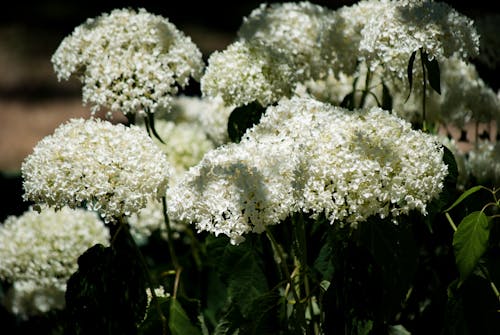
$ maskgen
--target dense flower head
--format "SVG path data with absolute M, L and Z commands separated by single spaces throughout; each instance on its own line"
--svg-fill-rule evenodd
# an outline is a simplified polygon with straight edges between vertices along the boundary
M 332 24 L 333 10 L 306 1 L 296 3 L 276 3 L 270 4 L 264 3 L 254 10 L 245 18 L 237 33 L 240 40 L 248 41 L 257 40 L 267 47 L 278 50 L 295 69 L 299 78 L 324 77 L 328 71 L 329 64 L 321 56 L 321 49 L 330 45 L 320 45 L 324 31 L 328 25 Z
M 132 114 L 137 113 L 154 112 L 159 107 L 169 107 L 172 95 L 176 94 L 179 86 L 187 86 L 190 76 L 199 81 L 204 65 L 201 52 L 188 36 L 181 32 L 166 18 L 148 13 L 145 9 L 134 10 L 130 9 L 116 9 L 98 17 L 89 19 L 83 24 L 75 28 L 73 32 L 62 41 L 52 57 L 52 63 L 59 79 L 67 79 L 72 75 L 77 75 L 83 85 L 83 102 L 91 104 L 94 112 L 104 107 L 112 111 L 119 111 Z
M 497 188 L 500 187 L 500 142 L 480 141 L 474 149 L 468 152 L 466 163 L 467 169 L 469 173 L 477 183 L 489 187 L 493 186 Z
M 6 297 L 5 304 L 11 312 L 25 317 L 34 314 L 43 313 L 56 308 L 63 308 L 66 282 L 73 272 L 77 270 L 77 258 L 87 249 L 97 243 L 106 245 L 110 236 L 107 229 L 96 213 L 80 209 L 71 209 L 66 206 L 57 211 L 50 208 L 43 208 L 39 213 L 31 208 L 19 216 L 9 216 L 0 227 L 0 279 L 13 284 Z
M 113 124 L 103 119 L 72 119 L 58 127 L 53 134 L 42 139 L 35 147 L 33 153 L 26 158 L 22 165 L 21 170 L 24 181 L 24 199 L 60 208 L 67 205 L 73 208 L 83 205 L 100 213 L 107 222 L 138 211 L 146 205 L 147 201 L 161 198 L 165 194 L 170 167 L 164 154 L 143 129 L 137 126 L 126 127 L 121 124 Z
M 163 142 L 153 136 L 153 139 L 156 144 L 165 154 L 172 169 L 170 178 L 172 179 L 174 175 L 179 175 L 192 166 L 198 163 L 206 152 L 214 148 L 214 143 L 208 137 L 199 123 L 189 122 L 176 122 L 163 119 L 155 119 L 155 130 Z
M 328 17 L 329 23 L 325 25 L 325 30 L 321 37 L 321 43 L 322 47 L 321 51 L 322 57 L 330 63 L 335 74 L 341 73 L 352 75 L 356 70 L 361 57 L 359 49 L 361 41 L 363 37 L 361 33 L 367 22 L 369 22 L 372 18 L 377 17 L 391 5 L 389 0 L 364 0 L 351 5 L 341 7 Z
M 454 125 L 462 127 L 469 122 L 474 121 L 488 123 L 492 121 L 500 122 L 500 100 L 496 93 L 481 79 L 475 66 L 471 63 L 466 62 L 457 57 L 451 57 L 440 61 L 441 95 L 431 91 L 426 92 L 426 117 L 427 121 Z M 399 116 L 409 121 L 421 120 L 422 106 L 422 90 L 421 85 L 415 85 L 409 100 L 407 89 L 400 89 L 406 85 L 396 80 L 390 85 L 393 96 L 394 112 Z M 420 78 L 416 79 L 416 83 L 421 79 L 421 75 L 417 74 Z
M 275 139 L 271 139 L 271 143 L 246 141 L 239 144 L 231 143 L 220 147 L 207 153 L 199 164 L 187 171 L 184 177 L 169 191 L 170 211 L 171 215 L 181 221 L 194 222 L 198 230 L 212 232 L 216 234 L 224 234 L 230 237 L 232 243 L 239 243 L 244 239 L 243 234 L 250 232 L 260 233 L 265 230 L 265 226 L 275 224 L 286 218 L 289 213 L 292 199 L 293 161 L 292 150 L 286 146 L 294 144 L 290 142 L 273 143 Z
M 228 133 L 227 129 L 229 116 L 235 107 L 225 105 L 223 99 L 219 96 L 211 98 L 209 97 L 187 96 L 181 95 L 174 98 L 172 106 L 172 113 L 179 115 L 179 119 L 199 124 L 209 139 L 213 142 L 215 146 L 218 146 L 229 141 Z
M 405 77 L 409 59 L 412 53 L 421 49 L 432 59 L 439 59 L 448 58 L 454 55 L 462 59 L 473 57 L 479 52 L 479 36 L 473 25 L 473 21 L 465 16 L 459 13 L 446 3 L 429 0 L 406 0 L 404 1 L 391 1 L 385 10 L 370 18 L 361 31 L 360 51 L 363 59 L 367 61 L 372 69 L 381 64 L 388 72 L 392 72 L 401 78 Z
M 293 67 L 283 60 L 287 58 L 276 50 L 269 48 L 258 42 L 250 42 L 238 41 L 231 44 L 222 52 L 216 51 L 210 55 L 205 73 L 201 79 L 201 90 L 204 97 L 216 98 L 220 96 L 226 105 L 236 107 L 248 104 L 255 101 L 265 107 L 277 101 L 282 97 L 291 95 L 297 80 Z
M 196 224 L 199 229 L 228 235 L 235 244 L 242 240 L 244 232 L 262 232 L 267 225 L 276 224 L 293 213 L 303 212 L 315 218 L 324 213 L 331 223 L 355 225 L 373 215 L 396 218 L 415 209 L 426 215 L 426 205 L 441 192 L 447 168 L 443 161 L 443 149 L 432 136 L 411 129 L 410 124 L 378 108 L 359 110 L 353 112 L 308 98 L 282 99 L 277 106 L 268 107 L 259 124 L 248 130 L 240 143 L 223 146 L 206 154 L 200 163 L 186 173 L 185 177 L 173 191 L 171 210 L 182 219 Z

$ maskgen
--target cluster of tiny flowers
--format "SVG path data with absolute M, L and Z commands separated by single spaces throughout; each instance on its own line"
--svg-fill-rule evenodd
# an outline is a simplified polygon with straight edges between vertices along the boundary
M 462 128 L 466 123 L 473 121 L 481 122 L 500 121 L 500 100 L 496 93 L 480 78 L 475 66 L 456 57 L 451 57 L 440 62 L 441 95 L 431 91 L 426 92 L 426 121 L 454 125 Z M 396 80 L 391 86 L 394 112 L 399 116 L 410 122 L 421 120 L 422 106 L 422 93 L 421 85 L 415 85 L 414 90 L 409 99 L 407 89 L 399 89 L 406 86 Z M 415 82 L 421 80 L 421 71 L 420 76 Z
M 447 168 L 443 161 L 443 149 L 434 138 L 421 132 L 412 130 L 410 124 L 380 109 L 376 108 L 352 112 L 307 98 L 282 99 L 277 106 L 268 108 L 259 124 L 249 130 L 239 144 L 230 144 L 209 152 L 199 164 L 187 172 L 186 176 L 174 191 L 172 210 L 183 219 L 196 224 L 199 229 L 228 235 L 234 244 L 241 241 L 244 233 L 263 231 L 266 225 L 276 224 L 294 212 L 310 213 L 313 218 L 324 212 L 331 223 L 337 222 L 355 225 L 373 215 L 396 217 L 415 209 L 426 215 L 426 204 L 441 192 Z
M 369 19 L 373 17 L 377 17 L 385 11 L 390 4 L 389 0 L 364 0 L 348 6 L 344 6 L 336 10 L 333 17 L 329 15 L 330 24 L 327 25 L 325 31 L 322 36 L 322 48 L 321 52 L 323 57 L 330 63 L 335 74 L 344 73 L 351 76 L 357 69 L 359 57 L 359 49 L 362 38 L 361 32 Z
M 487 123 L 494 120 L 500 123 L 500 100 L 497 95 L 480 77 L 475 67 L 472 63 L 468 63 L 456 58 L 451 58 L 443 62 L 441 73 L 441 79 L 443 83 L 442 93 L 439 97 L 441 108 L 441 121 L 450 124 L 461 126 L 471 121 L 482 122 Z
M 262 233 L 267 225 L 276 224 L 287 217 L 290 212 L 293 188 L 292 184 L 294 171 L 292 142 L 285 139 L 279 140 L 273 137 L 259 141 L 243 141 L 238 144 L 232 143 L 220 147 L 207 153 L 199 164 L 187 171 L 183 179 L 169 191 L 169 212 L 172 216 L 188 223 L 195 223 L 198 230 L 212 232 L 216 234 L 224 234 L 230 237 L 232 243 L 236 244 L 241 242 L 245 233 L 251 232 Z
M 231 44 L 221 52 L 216 51 L 210 55 L 205 73 L 201 79 L 201 90 L 204 97 L 214 98 L 220 96 L 226 105 L 236 107 L 256 101 L 265 106 L 274 103 L 284 96 L 290 96 L 297 81 L 297 77 L 292 66 L 283 61 L 284 56 L 278 52 L 258 42 L 250 42 L 238 41 Z
M 130 226 L 130 231 L 135 241 L 139 245 L 144 245 L 148 243 L 148 240 L 154 232 L 159 232 L 162 239 L 168 240 L 168 234 L 166 228 L 162 202 L 150 201 L 146 206 L 137 213 L 132 214 L 129 219 L 128 222 Z M 179 239 L 181 235 L 186 229 L 186 224 L 175 219 L 169 213 L 169 223 L 173 239 Z
M 191 122 L 177 122 L 160 119 L 155 119 L 155 130 L 163 142 L 162 144 L 159 139 L 153 138 L 158 147 L 164 152 L 172 169 L 170 179 L 176 179 L 176 176 L 181 175 L 190 167 L 198 163 L 206 152 L 214 148 L 213 142 L 208 138 L 203 129 L 199 124 Z
M 200 124 L 193 121 L 196 115 L 185 115 L 183 110 L 174 110 L 174 114 L 180 122 L 176 122 L 163 119 L 155 119 L 155 125 L 156 131 L 164 143 L 162 143 L 157 139 L 154 141 L 165 154 L 169 162 L 172 169 L 169 179 L 169 185 L 172 186 L 176 184 L 190 167 L 196 165 L 202 158 L 205 153 L 214 148 L 214 143 L 208 138 Z M 154 231 L 159 231 L 164 239 L 168 239 L 166 229 L 162 203 L 157 201 L 150 201 L 146 206 L 137 213 L 132 214 L 128 221 L 130 225 L 132 234 L 135 240 L 140 244 L 144 244 Z M 170 227 L 173 233 L 173 238 L 179 238 L 179 233 L 185 230 L 185 224 L 178 221 L 170 214 Z M 170 192 L 167 189 L 167 199 Z
M 478 184 L 484 185 L 488 187 L 493 186 L 499 187 L 500 183 L 500 142 L 480 141 L 474 149 L 468 152 L 466 162 L 468 171 Z
M 59 79 L 67 79 L 73 74 L 79 78 L 83 85 L 83 102 L 91 104 L 94 113 L 102 107 L 128 114 L 154 112 L 158 108 L 170 106 L 171 96 L 177 93 L 177 86 L 187 86 L 190 76 L 199 81 L 204 67 L 201 52 L 193 42 L 173 25 L 168 19 L 148 13 L 146 10 L 116 9 L 111 12 L 88 20 L 83 24 L 75 28 L 71 35 L 64 39 L 52 57 L 52 63 Z
M 161 198 L 165 194 L 168 180 L 169 166 L 166 156 L 141 127 L 136 126 L 126 127 L 121 124 L 113 124 L 107 121 L 93 118 L 88 120 L 82 119 L 72 119 L 58 127 L 53 134 L 42 139 L 35 147 L 33 153 L 26 158 L 22 165 L 21 170 L 24 181 L 24 199 L 60 208 L 67 205 L 73 208 L 83 206 L 98 211 L 107 222 L 138 211 L 146 205 L 147 201 Z
M 259 124 L 253 128 L 256 133 L 261 132 L 260 128 L 271 131 L 278 136 L 292 137 L 301 146 L 300 159 L 303 163 L 296 181 L 297 193 L 301 196 L 296 199 L 297 210 L 313 212 L 313 216 L 324 212 L 331 222 L 338 221 L 354 224 L 365 220 L 370 216 L 374 215 L 395 217 L 415 209 L 426 215 L 426 204 L 440 193 L 447 170 L 442 160 L 443 150 L 434 137 L 412 129 L 410 124 L 376 107 L 351 112 L 309 99 L 295 98 L 269 108 Z
M 228 133 L 227 129 L 229 117 L 234 108 L 231 106 L 226 106 L 221 97 L 210 98 L 206 97 L 188 96 L 181 95 L 174 98 L 172 106 L 172 112 L 180 115 L 180 119 L 199 124 L 209 139 L 217 146 L 221 145 L 229 141 Z
M 406 77 L 408 63 L 411 54 L 421 49 L 429 55 L 430 59 L 435 58 L 439 60 L 456 55 L 462 59 L 476 56 L 479 51 L 479 36 L 470 19 L 460 14 L 446 3 L 427 0 L 422 1 L 414 0 L 407 0 L 403 1 L 391 1 L 387 7 L 376 15 L 369 18 L 362 30 L 362 38 L 360 42 L 360 48 L 361 58 L 367 61 L 373 70 L 379 65 L 383 65 L 384 69 L 401 78 Z
M 12 313 L 25 317 L 46 312 L 53 309 L 60 309 L 64 307 L 64 296 L 67 280 L 77 268 L 77 259 L 85 250 L 98 243 L 108 245 L 109 235 L 108 231 L 96 213 L 80 209 L 71 209 L 66 206 L 57 211 L 49 208 L 42 208 L 40 212 L 35 211 L 31 208 L 20 216 L 10 216 L 0 227 L 0 279 L 14 284 L 6 296 L 4 303 Z
M 333 12 L 327 8 L 307 2 L 287 3 L 262 4 L 251 12 L 249 16 L 245 17 L 237 33 L 240 40 L 249 41 L 257 40 L 267 47 L 275 50 L 287 58 L 287 62 L 293 65 L 299 78 L 320 78 L 325 76 L 328 64 L 321 54 L 322 49 L 331 45 L 320 45 L 324 31 L 332 22 Z

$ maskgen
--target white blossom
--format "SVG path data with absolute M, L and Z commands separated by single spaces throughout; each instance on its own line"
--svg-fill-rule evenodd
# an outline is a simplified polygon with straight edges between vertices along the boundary
M 471 19 L 459 13 L 446 3 L 429 0 L 406 0 L 402 1 L 391 1 L 389 6 L 374 16 L 366 23 L 361 32 L 360 51 L 363 59 L 367 61 L 374 70 L 378 65 L 382 65 L 386 71 L 390 72 L 401 78 L 406 77 L 408 62 L 412 53 L 421 49 L 428 54 L 430 60 L 435 59 L 440 60 L 455 55 L 461 59 L 465 59 L 476 56 L 479 51 L 479 37 Z
M 121 124 L 113 124 L 107 121 L 98 119 L 72 119 L 57 128 L 54 133 L 41 140 L 35 147 L 33 153 L 26 158 L 21 168 L 24 190 L 24 199 L 60 208 L 67 205 L 73 208 L 83 205 L 100 213 L 106 221 L 113 221 L 123 216 L 128 216 L 144 207 L 149 200 L 158 200 L 165 194 L 170 167 L 164 154 L 143 129 L 137 126 L 126 127 Z
M 378 108 L 359 110 L 352 112 L 307 98 L 282 99 L 277 106 L 269 107 L 259 123 L 248 131 L 239 144 L 229 144 L 208 152 L 199 164 L 189 170 L 184 178 L 172 191 L 171 209 L 182 220 L 195 223 L 198 229 L 229 236 L 234 244 L 240 242 L 247 232 L 262 232 L 267 225 L 276 224 L 293 213 L 303 212 L 315 218 L 323 212 L 331 223 L 350 224 L 354 226 L 373 215 L 395 218 L 414 209 L 426 215 L 426 205 L 441 192 L 447 169 L 443 161 L 443 149 L 433 137 L 419 131 L 412 130 L 410 124 Z
M 494 187 L 498 188 L 500 185 L 500 142 L 480 141 L 475 148 L 468 152 L 466 162 L 469 173 L 477 183 L 489 187 Z
M 171 101 L 171 96 L 177 93 L 177 86 L 184 87 L 188 84 L 189 78 L 200 79 L 204 65 L 201 52 L 189 37 L 175 27 L 169 20 L 158 15 L 154 15 L 141 8 L 137 11 L 130 9 L 117 9 L 88 20 L 83 24 L 75 28 L 73 32 L 62 41 L 52 57 L 52 61 L 59 80 L 75 75 L 82 83 L 83 102 L 91 104 L 93 113 L 104 107 L 112 111 L 120 111 L 127 114 L 144 114 L 148 112 L 154 113 L 157 108 L 169 108 Z
M 226 105 L 236 107 L 256 101 L 265 107 L 277 101 L 282 97 L 291 95 L 297 80 L 293 67 L 283 60 L 287 57 L 277 51 L 256 42 L 248 42 L 238 41 L 231 44 L 221 52 L 217 51 L 210 55 L 207 68 L 201 80 L 201 90 L 204 97 L 216 98 L 220 96 Z
M 66 282 L 77 269 L 77 259 L 85 250 L 98 243 L 107 245 L 109 237 L 108 231 L 96 213 L 80 209 L 72 209 L 64 207 L 57 211 L 44 207 L 39 213 L 31 208 L 19 216 L 9 216 L 0 227 L 0 279 L 13 284 L 6 296 L 4 304 L 13 313 L 25 317 L 46 312 L 53 309 L 62 309 L 64 305 L 64 295 L 66 288 Z
M 298 77 L 304 79 L 324 77 L 327 73 L 330 65 L 327 60 L 322 58 L 322 48 L 327 48 L 331 45 L 322 45 L 322 36 L 327 27 L 332 24 L 334 12 L 327 8 L 304 1 L 302 2 L 274 3 L 270 4 L 264 3 L 254 10 L 245 18 L 237 33 L 240 40 L 247 41 L 258 41 L 267 47 L 276 50 L 284 56 L 283 61 L 292 64 Z

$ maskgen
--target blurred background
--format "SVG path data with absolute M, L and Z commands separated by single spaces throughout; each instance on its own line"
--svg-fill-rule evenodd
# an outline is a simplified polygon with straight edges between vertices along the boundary
M 0 223 L 9 215 L 20 215 L 29 205 L 22 202 L 22 182 L 19 171 L 23 159 L 30 154 L 35 144 L 46 135 L 51 134 L 58 125 L 73 117 L 88 117 L 90 113 L 88 108 L 81 104 L 81 85 L 75 79 L 58 83 L 50 61 L 51 56 L 61 41 L 88 18 L 95 17 L 116 8 L 144 8 L 150 12 L 167 18 L 190 37 L 198 45 L 206 59 L 214 50 L 221 50 L 235 38 L 237 30 L 243 18 L 262 2 L 255 0 L 233 1 L 99 1 L 73 2 L 60 0 L 38 1 L 31 0 L 23 1 L 10 1 L 8 7 L 4 6 L 0 12 L 0 187 L 3 199 L 0 203 Z M 470 2 L 445 1 L 456 9 L 474 19 L 481 19 L 487 16 L 499 16 L 491 7 L 491 2 L 482 0 Z M 495 90 L 499 89 L 497 64 L 483 64 L 479 62 L 478 67 L 484 78 Z M 357 2 L 344 0 L 310 1 L 330 8 L 335 8 Z

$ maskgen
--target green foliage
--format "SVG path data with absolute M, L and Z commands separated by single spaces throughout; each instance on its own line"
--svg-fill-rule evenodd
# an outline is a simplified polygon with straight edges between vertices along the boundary
M 146 285 L 145 272 L 132 241 L 127 227 L 123 226 L 116 234 L 113 243 L 108 247 L 98 244 L 88 249 L 78 260 L 78 270 L 72 275 L 67 284 L 66 299 L 66 309 L 68 318 L 66 334 L 137 334 L 137 325 L 144 316 L 146 305 Z
M 480 258 L 484 253 L 487 247 L 490 229 L 488 219 L 483 212 L 473 212 L 465 217 L 458 226 L 453 238 L 453 246 L 455 253 L 457 265 L 460 273 L 461 281 L 465 280 L 472 272 L 476 266 Z
M 238 143 L 248 128 L 250 128 L 254 125 L 259 123 L 261 117 L 265 110 L 258 102 L 252 102 L 250 104 L 238 107 L 233 110 L 229 117 L 228 124 L 228 131 L 229 139 L 233 142 Z

